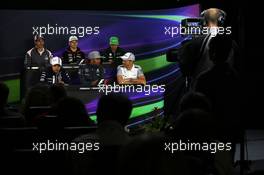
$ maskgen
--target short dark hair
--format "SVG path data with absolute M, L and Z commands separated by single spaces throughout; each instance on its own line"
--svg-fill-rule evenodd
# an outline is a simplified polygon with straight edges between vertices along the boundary
M 114 93 L 107 95 L 103 95 L 99 100 L 97 107 L 97 111 L 96 112 L 97 116 L 97 120 L 98 124 L 99 124 L 104 121 L 109 120 L 117 121 L 118 122 L 122 125 L 126 125 L 131 114 L 132 108 L 132 102 L 125 96 L 121 94 L 115 94 Z
M 0 83 L 0 107 L 4 107 L 6 105 L 8 98 L 9 93 L 9 89 L 7 85 L 5 83 L 1 82 Z

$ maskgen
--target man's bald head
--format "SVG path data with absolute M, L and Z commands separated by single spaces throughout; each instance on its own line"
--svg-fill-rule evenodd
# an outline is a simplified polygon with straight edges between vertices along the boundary
M 203 16 L 204 14 L 204 18 L 208 27 L 218 26 L 218 20 L 222 12 L 220 9 L 214 8 L 209 8 L 211 9 L 207 9 L 204 13 Z

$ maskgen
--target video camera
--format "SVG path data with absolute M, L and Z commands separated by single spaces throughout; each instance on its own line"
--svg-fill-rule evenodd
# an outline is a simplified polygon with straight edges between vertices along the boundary
M 169 49 L 166 54 L 167 61 L 170 62 L 178 62 L 179 60 L 179 50 L 183 44 L 201 35 L 201 31 L 204 23 L 203 18 L 186 18 L 181 21 L 181 31 L 180 33 L 182 38 L 183 36 L 184 40 L 183 40 L 178 48 Z

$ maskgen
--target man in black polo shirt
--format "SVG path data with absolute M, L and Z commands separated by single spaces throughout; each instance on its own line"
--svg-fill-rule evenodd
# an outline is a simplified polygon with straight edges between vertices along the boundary
M 122 65 L 122 61 L 121 56 L 122 56 L 126 53 L 124 49 L 120 48 L 119 45 L 120 45 L 119 38 L 115 36 L 111 36 L 109 40 L 109 47 L 104 50 L 101 54 L 103 59 L 103 62 L 107 63 L 111 63 L 110 64 L 109 68 L 111 69 L 110 74 L 111 74 L 108 80 L 108 83 L 111 84 L 114 82 L 116 82 L 117 67 L 120 65 Z
M 83 60 L 85 59 L 85 55 L 84 52 L 82 52 L 78 46 L 78 40 L 77 36 L 71 36 L 69 39 L 69 46 L 65 52 L 64 52 L 62 56 L 62 60 L 63 64 L 78 64 Z
M 104 50 L 102 54 L 104 58 L 103 61 L 105 62 L 109 62 L 117 67 L 117 66 L 122 65 L 122 59 L 120 57 L 124 55 L 126 53 L 123 49 L 119 47 L 119 38 L 114 36 L 110 37 L 109 45 L 111 46 L 109 47 L 108 48 Z
M 69 39 L 69 46 L 65 52 L 63 53 L 62 57 L 62 61 L 63 65 L 69 66 L 70 65 L 80 65 L 85 59 L 85 53 L 81 51 L 79 47 L 78 46 L 78 40 L 77 36 L 71 36 Z M 67 70 L 71 78 L 73 84 L 79 84 L 80 82 L 78 74 L 78 69 L 71 69 L 71 68 Z

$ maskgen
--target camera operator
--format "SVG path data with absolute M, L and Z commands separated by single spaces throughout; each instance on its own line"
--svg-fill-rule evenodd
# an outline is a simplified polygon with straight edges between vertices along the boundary
M 207 29 L 207 33 L 203 33 L 203 35 L 195 35 L 189 40 L 184 40 L 181 45 L 180 48 L 172 50 L 167 53 L 167 60 L 171 62 L 178 62 L 182 74 L 175 83 L 169 82 L 166 86 L 166 91 L 164 101 L 164 111 L 166 115 L 171 117 L 175 117 L 179 114 L 174 110 L 177 108 L 179 101 L 176 99 L 181 99 L 182 96 L 187 92 L 193 89 L 196 81 L 200 74 L 208 70 L 213 67 L 213 62 L 209 58 L 209 44 L 212 38 L 217 35 L 219 27 L 223 28 L 226 16 L 225 12 L 219 9 L 211 8 L 206 10 L 201 13 L 202 22 L 200 18 L 188 20 L 185 20 L 192 23 L 185 26 L 192 26 L 194 22 L 198 24 L 203 28 L 201 29 Z M 236 59 L 241 57 L 239 57 L 236 43 L 232 40 L 232 48 L 229 54 L 227 61 L 236 71 L 240 66 L 240 60 Z M 191 35 L 187 35 L 189 39 Z
M 215 8 L 211 8 L 206 10 L 201 13 L 201 17 L 203 17 L 203 32 L 205 28 L 208 33 L 207 33 L 195 38 L 190 41 L 183 44 L 179 51 L 179 59 L 181 70 L 184 76 L 188 77 L 188 88 L 192 87 L 193 84 L 197 78 L 201 73 L 210 69 L 213 65 L 212 61 L 209 58 L 209 44 L 212 38 L 218 35 L 222 34 L 227 35 L 227 34 L 219 32 L 219 27 L 223 28 L 226 16 L 225 12 L 219 9 Z M 237 51 L 237 44 L 233 41 L 231 50 L 227 61 L 231 66 L 235 66 L 235 56 L 238 52 Z

